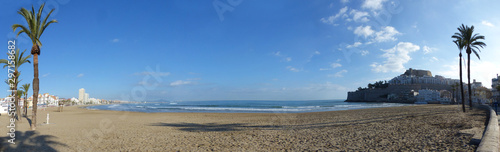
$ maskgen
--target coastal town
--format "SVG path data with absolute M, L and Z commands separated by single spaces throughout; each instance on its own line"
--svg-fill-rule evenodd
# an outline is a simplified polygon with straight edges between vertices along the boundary
M 36 104 L 40 107 L 49 107 L 64 106 L 83 105 L 106 104 L 114 103 L 114 101 L 110 100 L 100 99 L 94 98 L 90 98 L 88 93 L 85 93 L 85 90 L 86 89 L 82 88 L 78 90 L 78 98 L 74 97 L 70 98 L 59 98 L 58 96 L 47 93 L 42 94 L 38 94 L 38 104 Z M 0 114 L 4 114 L 7 113 L 7 110 L 9 106 L 8 103 L 8 97 L 4 98 L 0 98 Z M 31 96 L 26 99 L 23 97 L 24 98 L 19 98 L 19 105 L 20 107 L 24 107 L 24 103 L 26 103 L 28 108 L 31 109 L 33 105 L 33 96 Z
M 379 82 L 374 85 L 370 84 L 365 88 L 359 88 L 356 91 L 348 92 L 347 102 L 393 102 L 397 103 L 436 104 L 456 104 L 461 103 L 461 97 L 459 94 L 459 80 L 457 79 L 446 78 L 442 76 L 438 75 L 433 76 L 430 70 L 421 70 L 409 68 L 405 73 L 395 77 L 385 83 Z M 492 88 L 490 89 L 482 85 L 482 83 L 475 80 L 471 83 L 472 97 L 472 102 L 482 104 L 492 104 L 499 96 L 499 92 L 496 88 L 500 85 L 499 81 L 500 77 L 497 74 L 497 78 L 492 78 Z M 467 92 L 469 86 L 464 84 L 464 91 Z M 468 93 L 465 93 L 465 99 L 468 99 Z

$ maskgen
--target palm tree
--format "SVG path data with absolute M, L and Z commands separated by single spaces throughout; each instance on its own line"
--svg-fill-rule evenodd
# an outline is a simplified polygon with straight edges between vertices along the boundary
M 28 92 L 30 87 L 30 83 L 26 83 L 28 84 L 23 84 L 21 88 L 23 90 L 25 98 L 24 99 L 24 109 L 23 107 L 24 111 L 23 112 L 25 117 L 27 117 L 27 111 L 28 105 L 27 107 Z
M 20 71 L 18 71 L 19 67 L 25 63 L 32 63 L 27 59 L 31 58 L 31 55 L 25 56 L 24 57 L 25 49 L 21 54 L 19 48 L 15 51 L 14 56 L 14 60 L 13 58 L 14 63 L 8 61 L 10 60 L 6 59 L 0 59 L 0 64 L 4 64 L 3 68 L 8 67 L 13 67 L 14 69 L 13 76 L 14 74 L 14 78 L 13 87 L 10 89 L 16 89 L 17 91 L 17 87 L 19 82 Z M 19 104 L 19 100 L 20 96 L 15 96 L 15 102 L 14 102 L 16 106 L 16 113 L 18 117 L 20 114 Z M 19 117 L 16 118 L 19 120 Z M 7 53 L 8 55 L 9 57 L 9 53 Z
M 470 108 L 472 108 L 472 101 L 471 97 L 472 95 L 470 79 L 470 55 L 472 52 L 480 59 L 478 52 L 480 52 L 480 49 L 485 47 L 487 45 L 483 42 L 482 42 L 478 40 L 483 40 L 486 38 L 483 36 L 478 34 L 478 33 L 474 34 L 474 26 L 469 27 L 462 24 L 458 29 L 460 33 L 456 33 L 451 37 L 456 39 L 456 41 L 461 41 L 462 45 L 461 44 L 462 49 L 466 49 L 466 52 L 468 56 L 467 62 L 468 86 L 469 100 Z
M 452 41 L 456 44 L 460 51 L 459 56 L 459 69 L 460 87 L 461 96 L 462 106 L 463 112 L 465 112 L 465 102 L 463 85 L 462 72 L 462 51 L 464 47 L 463 41 L 459 38 L 458 38 L 455 36 L 459 33 L 454 33 L 456 34 L 451 37 L 457 39 L 454 41 Z M 459 30 L 460 32 L 460 29 Z
M 57 23 L 56 19 L 46 22 L 50 15 L 55 9 L 52 9 L 43 20 L 43 23 L 41 18 L 45 3 L 40 6 L 37 14 L 35 16 L 35 11 L 33 5 L 31 11 L 26 10 L 25 8 L 21 8 L 18 12 L 18 14 L 22 15 L 25 19 L 28 24 L 28 27 L 18 24 L 11 25 L 15 33 L 17 28 L 22 28 L 17 34 L 18 37 L 21 33 L 25 33 L 32 41 L 33 47 L 32 45 L 31 53 L 33 56 L 34 67 L 33 90 L 33 109 L 31 128 L 32 130 L 36 130 L 36 115 L 39 89 L 38 66 L 38 57 L 41 51 L 40 48 L 42 45 L 40 38 L 46 28 L 52 23 Z

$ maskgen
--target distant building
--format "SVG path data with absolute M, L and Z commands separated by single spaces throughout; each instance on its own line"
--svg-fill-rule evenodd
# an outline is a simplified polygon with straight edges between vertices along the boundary
M 85 93 L 84 97 L 84 101 L 82 102 L 87 103 L 91 102 L 89 100 L 89 94 L 87 93 Z
M 498 101 L 500 98 L 500 94 L 499 90 L 496 89 L 496 87 L 500 85 L 500 77 L 497 73 L 497 77 L 492 79 L 492 86 L 491 84 L 492 90 L 491 88 L 492 93 L 492 97 Z
M 422 89 L 424 90 L 419 90 L 418 93 L 417 98 L 417 102 L 437 103 L 439 103 L 440 97 L 440 92 L 436 90 Z
M 84 101 L 85 95 L 85 90 L 86 89 L 83 88 L 79 89 L 79 99 L 78 97 L 79 101 Z
M 57 106 L 58 106 L 59 102 L 59 97 L 58 97 L 54 95 L 50 95 L 49 93 L 45 93 L 43 94 L 39 94 L 38 97 L 37 105 Z M 30 96 L 27 101 L 28 108 L 33 106 L 33 96 Z
M 388 102 L 411 103 L 419 101 L 429 101 L 433 103 L 450 103 L 452 95 L 451 90 L 453 90 L 452 85 L 459 84 L 461 80 L 448 78 L 438 75 L 432 76 L 431 72 L 427 70 L 419 70 L 410 68 L 404 73 L 395 77 L 388 81 L 389 85 L 385 88 L 365 89 L 359 89 L 356 91 L 352 91 L 348 92 L 347 101 L 360 102 Z M 442 91 L 444 94 L 440 95 Z M 442 90 L 448 90 L 445 92 Z

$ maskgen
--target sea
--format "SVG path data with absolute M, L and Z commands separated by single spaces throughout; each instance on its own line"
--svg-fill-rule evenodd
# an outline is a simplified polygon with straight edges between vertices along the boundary
M 125 111 L 153 113 L 183 112 L 196 113 L 300 113 L 311 112 L 334 111 L 358 109 L 389 107 L 408 106 L 413 104 L 393 103 L 375 103 L 353 102 L 344 102 L 344 100 L 317 100 L 295 101 L 256 100 L 225 100 L 223 101 L 169 101 L 145 102 L 125 103 L 89 106 L 85 108 L 89 109 L 102 110 Z

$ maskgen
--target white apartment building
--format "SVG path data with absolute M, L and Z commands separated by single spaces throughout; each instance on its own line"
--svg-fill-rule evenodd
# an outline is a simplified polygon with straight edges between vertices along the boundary
M 441 101 L 440 94 L 440 92 L 436 90 L 423 89 L 418 91 L 417 100 L 417 102 L 428 102 L 426 103 L 433 102 L 437 102 Z
M 80 89 L 79 90 L 79 96 L 78 100 L 80 101 L 84 101 L 85 95 L 85 90 L 86 89 L 82 88 Z

